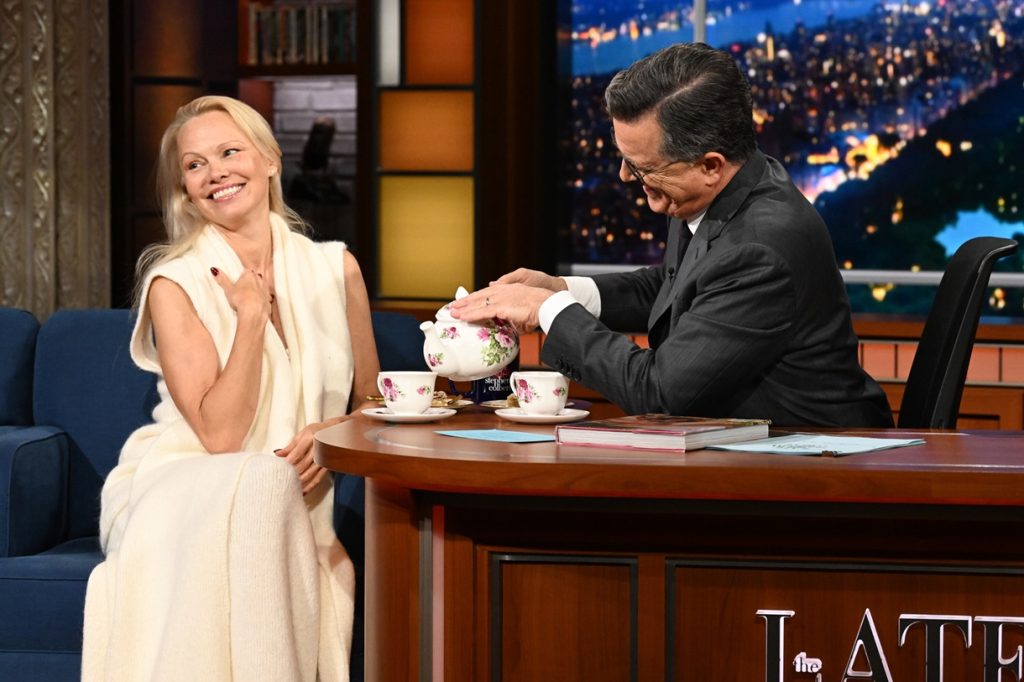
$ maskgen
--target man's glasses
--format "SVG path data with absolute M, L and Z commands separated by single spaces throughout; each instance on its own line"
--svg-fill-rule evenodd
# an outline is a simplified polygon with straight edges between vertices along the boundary
M 644 188 L 652 189 L 645 180 L 645 176 L 660 174 L 672 166 L 684 162 L 683 160 L 678 160 L 670 162 L 659 168 L 644 172 L 638 168 L 627 158 L 623 155 L 622 161 L 633 176 Z

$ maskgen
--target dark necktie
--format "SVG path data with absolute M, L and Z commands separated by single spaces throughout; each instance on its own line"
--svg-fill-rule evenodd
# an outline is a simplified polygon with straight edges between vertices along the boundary
M 682 257 L 686 250 L 692 237 L 687 224 L 683 221 L 675 219 L 670 224 L 670 233 L 666 244 L 665 263 L 665 270 L 666 276 L 654 301 L 648 319 L 648 331 L 664 311 L 669 303 L 670 293 L 679 270 Z
M 679 239 L 677 247 L 677 253 L 674 262 L 675 264 L 669 268 L 669 274 L 670 278 L 674 278 L 679 273 L 683 258 L 692 239 L 692 234 L 687 223 L 681 221 Z

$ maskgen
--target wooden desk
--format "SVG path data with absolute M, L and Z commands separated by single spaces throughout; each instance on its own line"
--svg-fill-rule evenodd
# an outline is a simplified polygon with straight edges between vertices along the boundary
M 327 468 L 367 477 L 366 656 L 367 680 L 682 680 L 700 682 L 742 680 L 839 682 L 858 670 L 879 681 L 982 680 L 1002 669 L 1004 681 L 1023 664 L 1024 620 L 1024 434 L 1004 432 L 928 433 L 926 445 L 839 458 L 778 456 L 707 451 L 667 454 L 562 447 L 552 444 L 504 445 L 439 436 L 435 429 L 482 428 L 552 431 L 498 420 L 491 414 L 467 413 L 436 424 L 390 425 L 358 418 L 319 432 L 316 457 Z

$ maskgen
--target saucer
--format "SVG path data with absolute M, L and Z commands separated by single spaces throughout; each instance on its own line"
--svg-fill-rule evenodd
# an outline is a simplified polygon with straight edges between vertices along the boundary
M 576 421 L 589 416 L 589 411 L 585 410 L 565 408 L 560 413 L 553 415 L 540 415 L 528 414 L 517 408 L 506 408 L 504 409 L 496 409 L 495 414 L 500 418 L 522 423 L 543 424 L 555 424 Z
M 481 402 L 479 406 L 491 409 L 496 409 L 509 408 L 508 400 L 504 399 L 500 399 L 498 400 L 490 400 Z M 517 409 L 516 407 L 511 409 Z
M 430 408 L 423 413 L 405 414 L 395 414 L 388 408 L 369 408 L 362 410 L 362 414 L 377 420 L 398 423 L 420 423 L 440 420 L 456 414 L 457 410 L 448 408 Z

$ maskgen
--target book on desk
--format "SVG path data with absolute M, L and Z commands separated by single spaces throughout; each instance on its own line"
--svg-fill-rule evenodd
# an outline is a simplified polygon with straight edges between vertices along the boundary
M 570 445 L 678 451 L 695 450 L 709 446 L 764 438 L 768 437 L 769 420 L 695 417 L 657 414 L 644 414 L 564 424 L 556 426 L 556 440 L 559 444 Z

